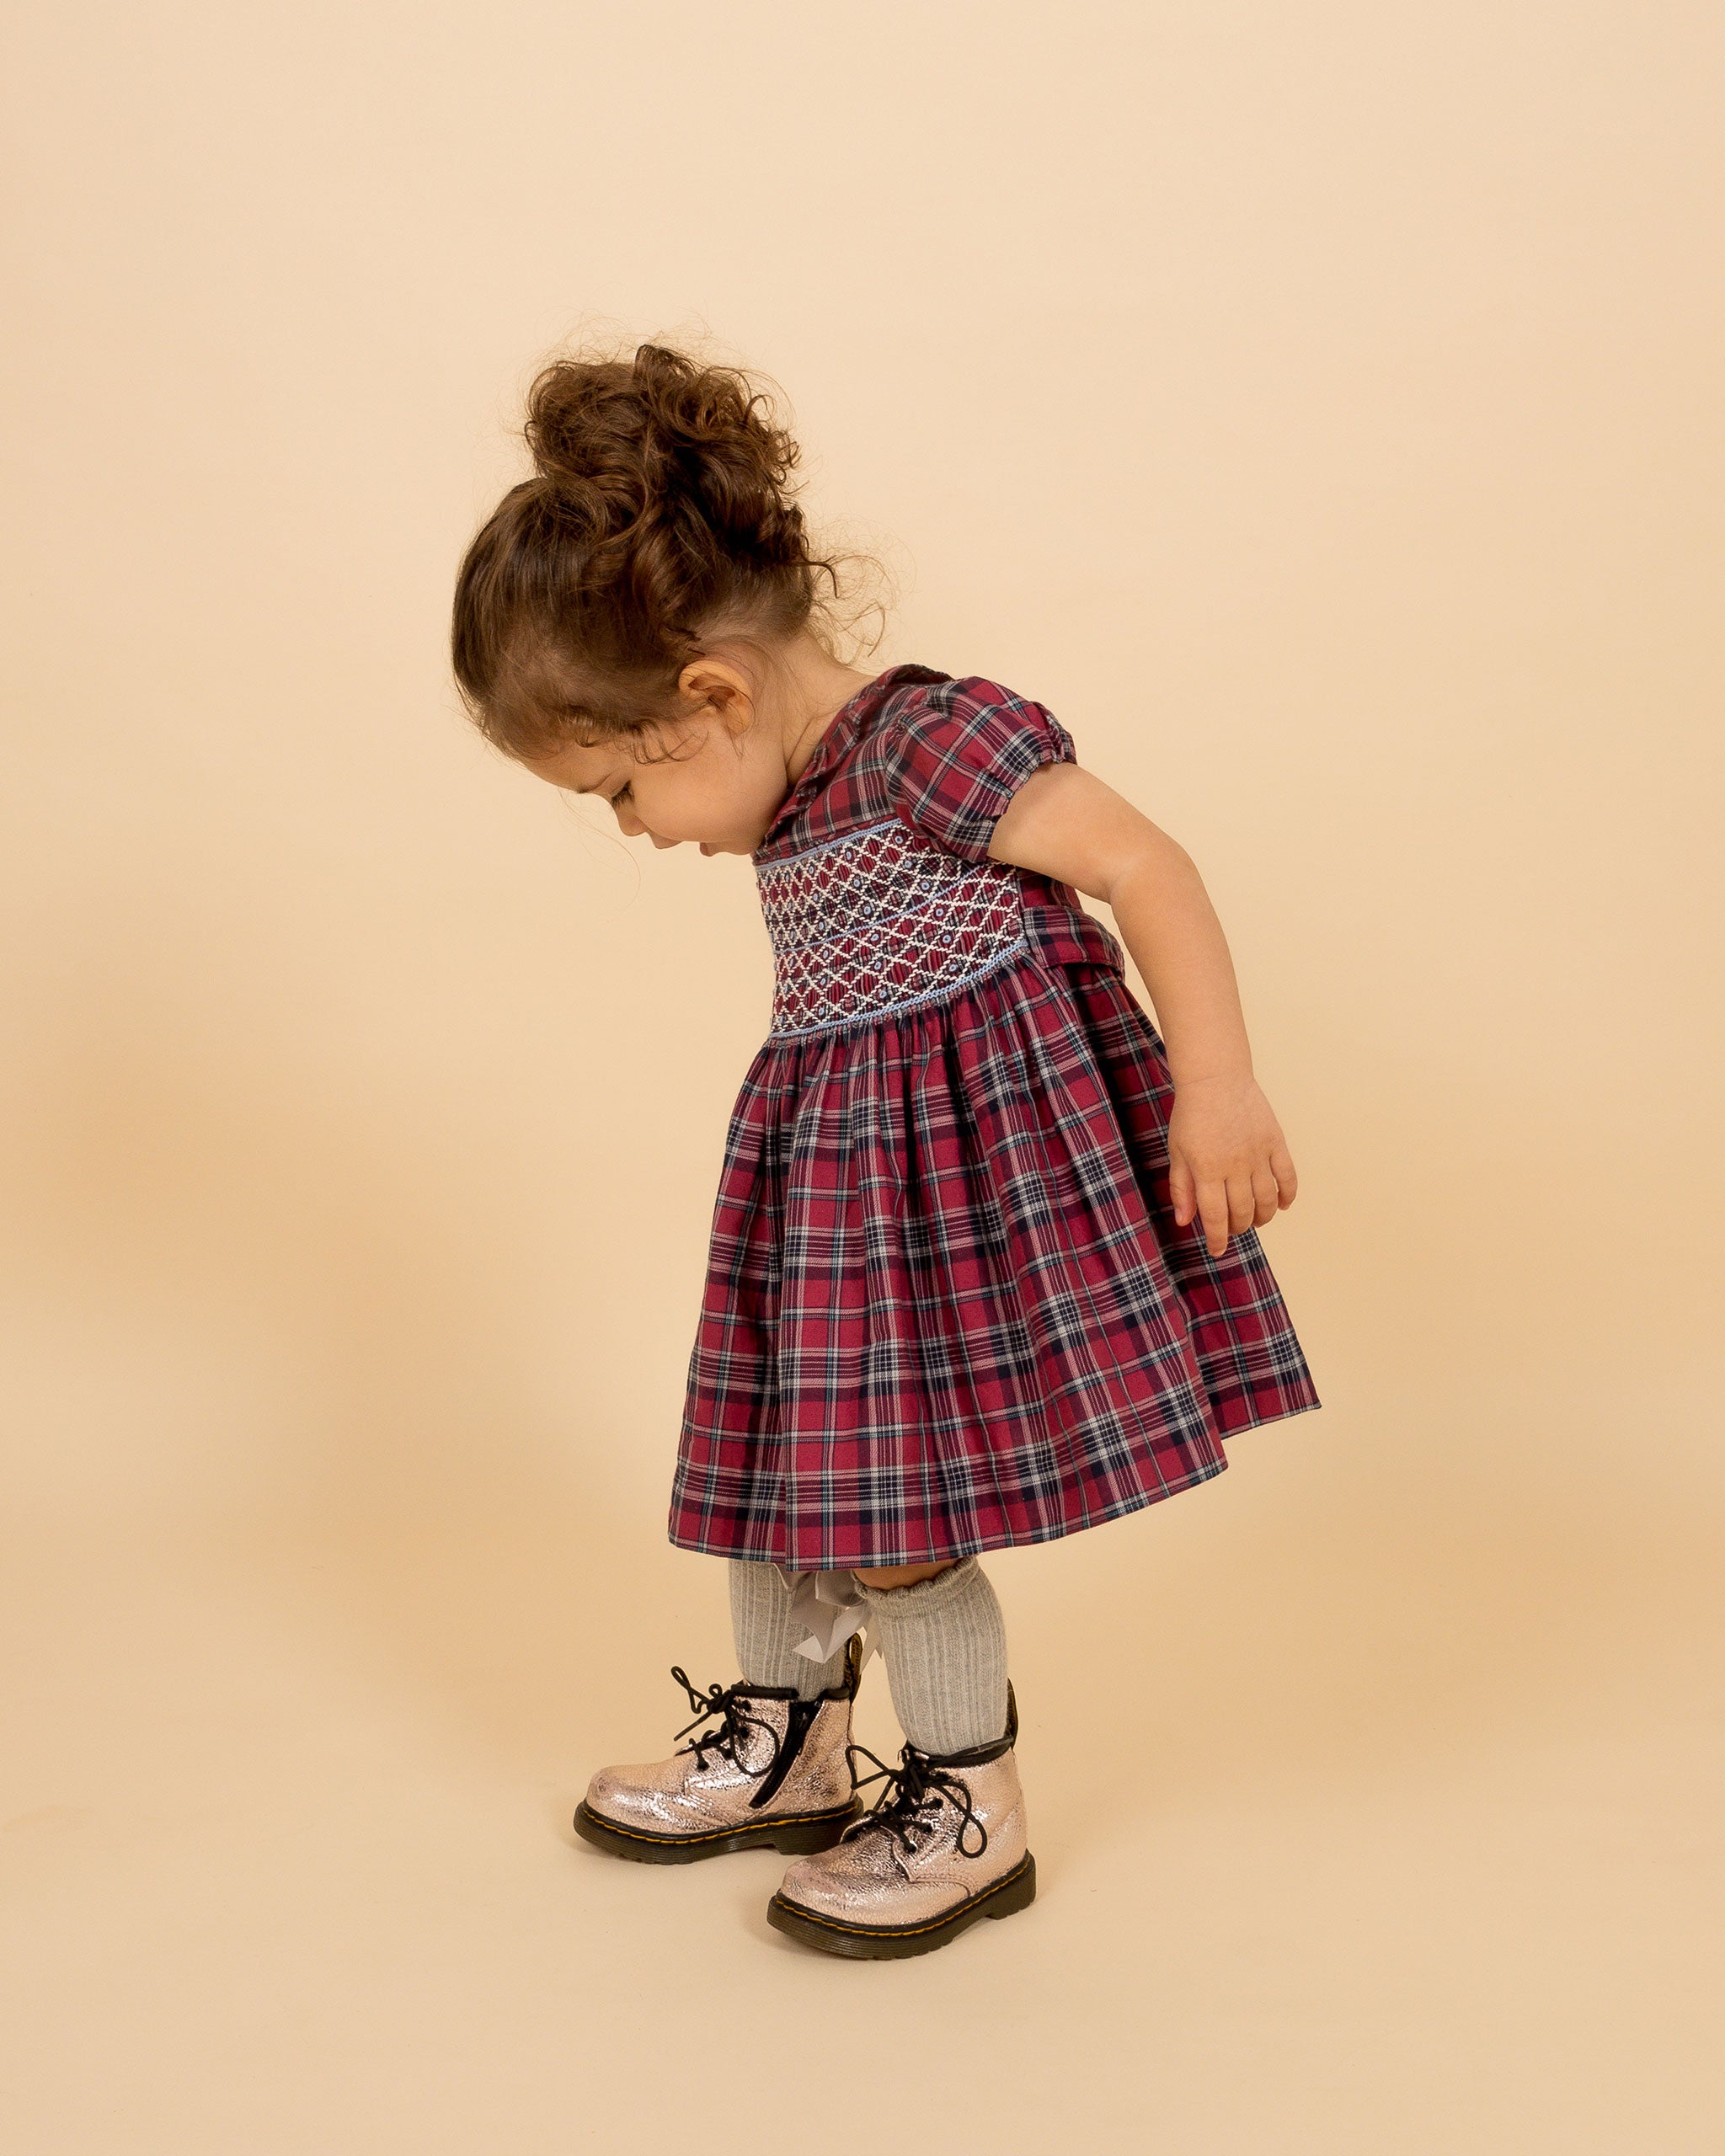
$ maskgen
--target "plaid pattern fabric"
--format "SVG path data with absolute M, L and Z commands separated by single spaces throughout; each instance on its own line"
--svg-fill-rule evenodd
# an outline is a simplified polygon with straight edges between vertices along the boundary
M 1063 885 L 1023 875 L 1023 949 L 937 999 L 845 1023 L 769 1037 L 746 1074 L 729 1132 L 672 1496 L 670 1537 L 678 1546 L 815 1569 L 918 1563 L 1050 1539 L 1135 1510 L 1222 1471 L 1227 1434 L 1320 1404 L 1258 1237 L 1250 1230 L 1212 1259 L 1198 1225 L 1174 1225 L 1166 1142 L 1172 1089 L 1159 1034 L 1125 986 L 1118 945 Z M 1071 755 L 1071 743 L 1045 712 L 992 684 L 910 666 L 882 677 L 837 716 L 755 858 L 762 870 L 896 819 L 963 860 L 985 861 L 991 825 L 1029 771 Z
M 979 676 L 958 680 L 918 664 L 905 664 L 882 675 L 836 717 L 754 857 L 758 869 L 769 872 L 775 864 L 894 819 L 966 862 L 984 863 L 994 825 L 1020 782 L 1044 763 L 1075 760 L 1071 739 L 1046 708 Z M 1070 886 L 1024 873 L 1019 878 L 1027 939 L 1053 962 L 1124 965 L 1117 939 L 1085 909 Z

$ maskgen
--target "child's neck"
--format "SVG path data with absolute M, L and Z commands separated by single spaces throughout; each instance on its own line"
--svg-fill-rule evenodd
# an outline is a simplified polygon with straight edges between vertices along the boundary
M 767 664 L 750 654 L 757 712 L 777 733 L 782 747 L 788 782 L 794 787 L 836 713 L 877 676 L 835 659 L 807 630 L 776 646 Z M 740 649 L 736 662 L 744 662 Z

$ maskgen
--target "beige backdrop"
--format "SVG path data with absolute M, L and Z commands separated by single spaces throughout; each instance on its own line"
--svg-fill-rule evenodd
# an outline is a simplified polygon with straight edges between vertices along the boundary
M 355 5 L 68 4 L 13 25 L 6 391 L 15 514 L 7 568 L 5 1424 L 4 2143 L 24 2156 L 279 2156 L 940 2144 L 978 2152 L 1698 2151 L 1717 2146 L 1719 1673 L 1717 898 L 1723 32 L 1711 9 L 1573 0 L 1154 0 L 1150 7 Z M 1300 1202 L 1266 1234 L 1326 1406 L 1236 1440 L 1220 1481 L 1124 1524 L 992 1565 L 1009 1612 L 1042 1898 L 1029 1915 L 903 1967 L 826 1964 L 766 1930 L 770 1856 L 660 1874 L 570 1845 L 567 1813 L 595 1764 L 660 1748 L 679 1719 L 666 1666 L 729 1672 L 721 1567 L 669 1550 L 663 1513 L 724 1118 L 766 1017 L 768 963 L 747 864 L 630 850 L 483 749 L 457 712 L 443 643 L 454 563 L 516 462 L 508 431 L 535 364 L 583 323 L 633 336 L 702 329 L 785 384 L 807 449 L 812 510 L 887 563 L 902 599 L 873 657 L 991 673 L 1052 706 L 1089 763 L 1188 846 L 1231 930 L 1259 1064 L 1302 1171 Z M 895 1742 L 877 1669 L 862 1733 Z

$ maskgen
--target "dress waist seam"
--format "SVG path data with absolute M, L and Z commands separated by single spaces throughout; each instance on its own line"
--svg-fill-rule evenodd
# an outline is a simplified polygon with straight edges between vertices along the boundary
M 775 1029 L 768 1033 L 766 1045 L 788 1041 L 799 1041 L 864 1029 L 909 1012 L 927 1008 L 953 998 L 976 984 L 1012 963 L 1032 955 L 1029 937 L 1022 931 L 1014 942 L 970 973 L 927 992 L 839 1020 L 799 1028 Z

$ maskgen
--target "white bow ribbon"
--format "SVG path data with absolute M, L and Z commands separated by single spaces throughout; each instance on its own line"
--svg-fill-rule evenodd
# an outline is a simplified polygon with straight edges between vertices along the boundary
M 875 1651 L 871 1613 L 850 1570 L 793 1571 L 781 1565 L 778 1568 L 791 1591 L 789 1614 L 793 1629 L 800 1626 L 806 1636 L 798 1641 L 795 1651 L 820 1663 L 831 1660 L 854 1635 L 862 1634 L 862 1662 L 864 1666 Z

